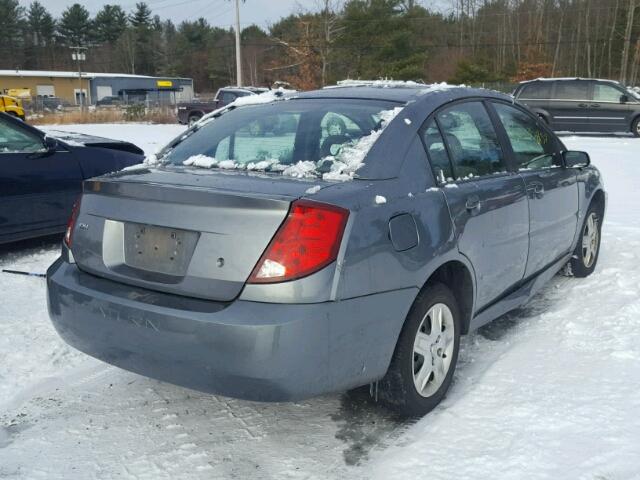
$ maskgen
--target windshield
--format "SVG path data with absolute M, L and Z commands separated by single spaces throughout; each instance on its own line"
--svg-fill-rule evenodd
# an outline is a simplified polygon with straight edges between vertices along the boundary
M 233 109 L 189 132 L 177 143 L 165 149 L 159 161 L 165 164 L 212 168 L 258 170 L 277 172 L 292 176 L 344 180 L 352 177 L 381 130 L 400 110 L 398 104 L 383 101 L 330 99 L 279 101 L 262 105 L 254 105 Z

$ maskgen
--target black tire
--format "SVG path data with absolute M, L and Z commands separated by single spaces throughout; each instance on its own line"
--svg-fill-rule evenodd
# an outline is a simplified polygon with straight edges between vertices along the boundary
M 433 283 L 422 290 L 416 299 L 406 319 L 395 349 L 388 372 L 378 385 L 379 399 L 392 409 L 404 416 L 423 416 L 435 408 L 443 399 L 451 383 L 457 361 L 460 341 L 461 323 L 461 314 L 456 300 L 450 289 L 441 283 Z M 421 368 L 416 371 L 421 359 L 423 364 L 427 357 L 414 352 L 416 339 L 419 331 L 426 335 L 427 330 L 421 330 L 432 322 L 428 315 L 433 307 L 443 303 L 448 308 L 452 318 L 446 321 L 453 327 L 452 349 L 444 349 L 449 351 L 449 366 L 445 373 L 443 381 L 436 383 L 434 359 L 430 359 L 432 371 L 427 378 L 426 386 L 435 389 L 424 396 L 428 389 L 424 387 L 423 394 L 419 393 L 414 375 L 420 376 Z M 439 351 L 444 350 L 438 347 L 439 341 L 429 346 L 434 357 L 440 356 L 441 361 L 448 357 Z M 441 331 L 442 335 L 447 331 L 446 325 Z
M 581 278 L 589 276 L 595 269 L 599 257 L 601 240 L 602 212 L 598 205 L 592 202 L 585 216 L 576 247 L 570 261 L 571 273 L 573 276 Z M 595 222 L 595 239 L 590 236 L 590 224 L 590 218 Z M 589 245 L 585 246 L 586 239 L 589 239 Z
M 639 117 L 635 119 L 632 124 L 632 132 L 636 137 L 640 137 L 640 117 Z

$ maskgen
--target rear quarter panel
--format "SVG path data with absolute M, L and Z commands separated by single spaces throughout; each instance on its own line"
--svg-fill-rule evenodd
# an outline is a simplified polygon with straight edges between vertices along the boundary
M 451 220 L 442 190 L 434 187 L 433 181 L 420 140 L 416 137 L 409 150 L 402 168 L 402 175 L 397 179 L 367 182 L 358 194 L 356 202 L 351 208 L 354 213 L 353 224 L 348 240 L 341 272 L 340 284 L 337 291 L 339 298 L 348 298 L 375 293 L 406 288 L 421 288 L 432 271 L 436 269 L 448 252 L 456 251 Z M 405 251 L 396 251 L 390 237 L 389 220 L 401 214 L 408 214 L 413 217 L 417 229 L 418 245 Z M 376 203 L 376 197 L 385 199 L 385 203 Z
M 577 228 L 579 232 L 582 227 L 583 220 L 592 201 L 596 193 L 600 190 L 604 192 L 604 183 L 600 172 L 595 166 L 591 165 L 587 167 L 576 169 L 576 173 L 579 196 L 579 215 Z M 605 210 L 606 208 L 606 196 L 605 198 Z M 576 232 L 576 240 L 578 236 Z
M 372 297 L 372 302 L 363 303 L 355 318 L 340 319 L 355 328 L 384 333 L 375 345 L 370 345 L 365 349 L 376 349 L 380 367 L 375 369 L 376 378 L 384 374 L 388 366 L 406 317 L 418 293 L 432 273 L 440 266 L 450 260 L 459 260 L 468 265 L 458 252 L 448 208 L 442 190 L 435 187 L 421 142 L 417 135 L 409 148 L 398 178 L 386 180 L 357 180 L 322 190 L 312 199 L 338 204 L 351 209 L 350 224 L 344 243 L 344 257 L 336 267 L 337 273 L 336 300 Z M 415 247 L 402 251 L 397 251 L 390 237 L 389 220 L 401 214 L 408 214 L 414 219 L 419 242 Z M 384 312 L 375 309 L 375 300 L 384 292 L 394 292 L 405 299 L 402 305 Z M 359 341 L 354 338 L 353 345 L 357 346 Z

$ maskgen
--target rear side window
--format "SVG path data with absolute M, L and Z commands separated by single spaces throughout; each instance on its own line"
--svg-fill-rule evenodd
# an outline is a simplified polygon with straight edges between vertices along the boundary
M 559 166 L 557 157 L 555 153 L 556 149 L 555 140 L 547 131 L 540 127 L 535 119 L 518 109 L 508 105 L 497 103 L 493 104 L 505 129 L 515 156 L 517 167 L 519 171 Z
M 597 102 L 605 102 L 620 103 L 620 99 L 623 94 L 620 90 L 610 85 L 599 83 L 595 83 L 594 86 L 593 100 Z
M 556 84 L 554 98 L 560 100 L 587 100 L 588 96 L 588 82 L 584 81 L 558 81 Z
M 452 181 L 454 176 L 450 161 L 445 146 L 443 138 L 434 119 L 432 119 L 421 132 L 422 140 L 427 151 L 432 170 L 435 177 L 438 182 L 443 183 L 447 181 Z
M 449 151 L 453 165 L 454 175 L 457 180 L 498 173 L 506 171 L 504 156 L 491 120 L 483 104 L 479 102 L 467 102 L 469 103 L 458 104 L 443 110 L 437 114 L 437 119 Z
M 517 98 L 526 99 L 547 99 L 551 98 L 551 82 L 533 82 L 525 85 L 521 90 Z

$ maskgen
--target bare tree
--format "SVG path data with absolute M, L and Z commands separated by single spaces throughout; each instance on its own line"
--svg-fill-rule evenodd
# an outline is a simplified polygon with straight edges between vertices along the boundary
M 321 74 L 321 86 L 325 86 L 327 82 L 327 71 L 330 61 L 333 43 L 345 27 L 340 25 L 340 19 L 336 12 L 338 11 L 340 3 L 338 0 L 322 0 L 321 8 L 322 16 L 322 38 L 320 44 Z M 413 8 L 413 0 L 411 0 L 406 7 L 406 8 Z
M 620 67 L 620 83 L 627 84 L 627 76 L 629 60 L 631 40 L 635 11 L 637 4 L 637 0 L 629 0 L 629 5 L 627 13 L 627 20 L 624 37 L 624 43 Z

